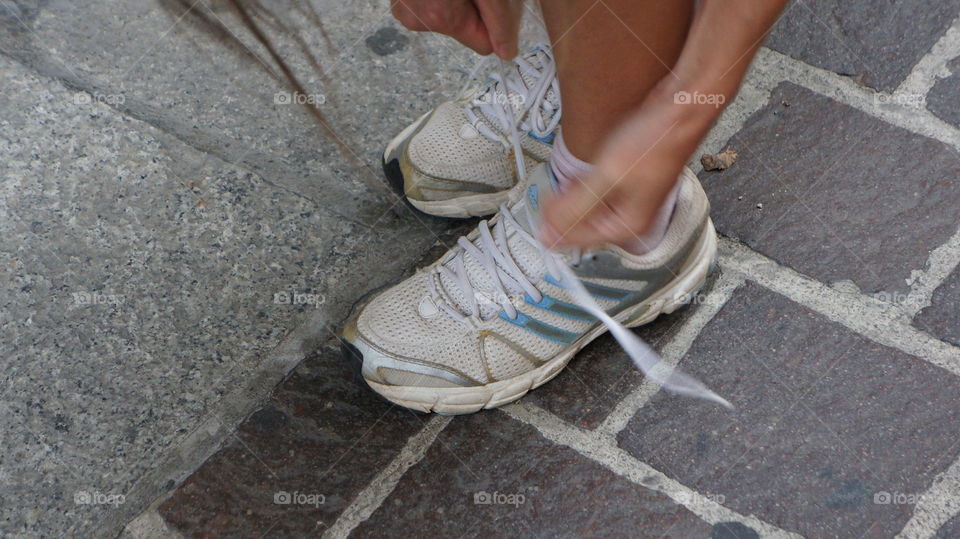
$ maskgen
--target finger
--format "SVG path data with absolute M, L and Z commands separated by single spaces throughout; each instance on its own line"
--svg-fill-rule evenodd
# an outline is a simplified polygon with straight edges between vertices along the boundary
M 511 60 L 516 57 L 519 51 L 518 47 L 520 24 L 522 17 L 523 4 L 522 0 L 475 0 L 475 4 L 486 27 L 495 53 L 504 60 Z
M 582 233 L 576 229 L 590 225 L 594 213 L 607 210 L 598 195 L 606 189 L 580 182 L 570 185 L 562 194 L 551 196 L 545 201 L 543 215 L 543 225 L 541 235 L 541 241 L 549 248 L 569 246 L 572 232 L 577 237 Z
M 494 51 L 487 30 L 474 4 L 469 0 L 392 0 L 391 5 L 393 15 L 406 29 L 419 32 L 434 32 L 450 36 L 481 55 L 487 55 Z
M 601 232 L 596 238 L 588 238 L 592 245 L 618 245 L 622 247 L 631 247 L 642 245 L 647 248 L 653 248 L 645 243 L 650 240 L 645 235 L 653 221 L 656 213 L 647 210 L 638 198 L 619 197 L 609 213 L 599 216 L 595 227 Z
M 649 228 L 656 212 L 651 210 L 641 197 L 633 196 L 622 189 L 608 194 L 607 199 L 579 222 L 569 229 L 557 244 L 562 247 L 597 248 L 608 245 L 632 246 L 643 241 L 643 233 Z
M 608 207 L 603 206 L 590 213 L 586 218 L 567 231 L 558 244 L 559 248 L 579 248 L 586 249 L 599 248 L 611 243 L 610 237 L 620 235 L 615 227 L 619 224 L 617 220 L 612 218 L 612 211 Z
M 453 27 L 447 34 L 474 51 L 481 55 L 488 55 L 494 52 L 494 46 L 490 38 L 489 31 L 476 6 L 467 1 L 459 14 L 459 18 L 454 21 Z

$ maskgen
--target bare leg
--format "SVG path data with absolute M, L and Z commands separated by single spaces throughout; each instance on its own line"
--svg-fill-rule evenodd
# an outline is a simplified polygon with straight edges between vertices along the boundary
M 637 107 L 655 84 L 672 71 L 684 44 L 693 14 L 693 0 L 602 0 L 543 0 L 541 6 L 556 58 L 563 110 L 562 130 L 565 143 L 573 155 L 591 163 L 609 133 Z

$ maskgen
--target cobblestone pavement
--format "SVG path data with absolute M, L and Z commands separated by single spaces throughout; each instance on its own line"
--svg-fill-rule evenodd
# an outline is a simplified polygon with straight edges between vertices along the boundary
M 699 172 L 720 234 L 720 269 L 690 306 L 636 331 L 667 359 L 707 382 L 737 406 L 736 412 L 665 394 L 640 376 L 610 337 L 595 340 L 557 379 L 504 409 L 455 418 L 415 414 L 387 404 L 360 385 L 341 357 L 334 333 L 356 298 L 425 264 L 470 226 L 409 213 L 379 177 L 377 155 L 386 138 L 453 90 L 473 59 L 441 37 L 405 34 L 391 22 L 386 0 L 314 3 L 326 22 L 324 33 L 307 26 L 300 35 L 328 69 L 309 83 L 332 94 L 326 111 L 364 169 L 351 168 L 298 109 L 275 100 L 278 84 L 239 47 L 229 54 L 191 27 L 191 17 L 150 3 L 0 0 L 2 196 L 3 314 L 3 378 L 0 472 L 0 535 L 201 536 L 409 536 L 960 537 L 960 2 L 803 0 L 793 2 L 762 49 L 740 93 L 703 144 L 703 153 L 733 148 L 740 159 L 724 172 Z M 315 299 L 308 306 L 275 300 L 286 291 Z M 274 13 L 297 13 L 294 3 L 277 2 Z M 311 63 L 290 47 L 295 64 L 308 72 Z M 264 52 L 240 33 L 254 54 Z

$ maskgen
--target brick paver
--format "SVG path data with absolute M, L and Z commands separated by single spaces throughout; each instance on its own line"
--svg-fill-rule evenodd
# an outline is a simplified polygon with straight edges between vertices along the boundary
M 356 529 L 356 536 L 388 537 L 405 536 L 483 537 L 499 536 L 526 537 L 619 537 L 639 535 L 650 537 L 708 537 L 712 527 L 668 498 L 630 482 L 568 448 L 552 444 L 530 427 L 512 420 L 500 413 L 484 413 L 462 418 L 449 426 L 438 438 L 422 461 L 408 471 L 393 493 L 369 519 Z
M 160 507 L 160 513 L 171 526 L 187 535 L 232 536 L 280 536 L 298 533 L 314 534 L 325 530 L 377 473 L 397 455 L 409 437 L 422 427 L 425 417 L 391 405 L 360 384 L 335 346 L 322 349 L 308 358 L 276 391 L 268 404 L 245 421 L 236 434 Z M 281 503 L 286 495 L 292 503 Z
M 794 269 L 825 282 L 852 280 L 867 293 L 906 294 L 911 270 L 922 268 L 931 250 L 946 241 L 957 229 L 957 209 L 960 205 L 960 163 L 955 150 L 938 141 L 897 128 L 840 103 L 790 83 L 783 83 L 774 90 L 769 104 L 748 120 L 742 131 L 733 136 L 728 145 L 741 154 L 735 166 L 721 173 L 702 173 L 703 184 L 712 201 L 714 217 L 719 233 L 741 240 L 750 247 Z
M 879 4 L 872 2 L 860 2 L 845 0 L 795 0 L 778 23 L 767 42 L 767 46 L 810 64 L 857 79 L 861 83 L 880 90 L 892 91 L 946 30 L 960 9 L 960 0 L 946 0 L 937 3 L 935 8 L 926 0 L 909 0 Z
M 749 283 L 732 298 L 702 332 L 681 364 L 690 373 L 707 381 L 738 407 L 735 412 L 661 393 L 638 413 L 619 437 L 620 445 L 639 458 L 698 491 L 724 497 L 726 506 L 745 514 L 752 513 L 782 528 L 815 537 L 895 534 L 909 519 L 916 496 L 926 491 L 936 474 L 947 468 L 960 452 L 956 440 L 960 419 L 956 398 L 960 391 L 960 379 L 902 352 L 872 342 L 790 300 Z
M 914 325 L 960 347 L 960 269 L 956 269 L 940 287 L 935 290 L 931 300 L 931 306 L 920 311 L 914 321 Z
M 926 99 L 926 106 L 935 115 L 956 127 L 960 127 L 960 57 L 947 65 L 953 75 L 938 80 L 931 89 Z
M 938 529 L 936 534 L 934 535 L 934 539 L 950 539 L 960 537 L 960 514 L 950 520 Z

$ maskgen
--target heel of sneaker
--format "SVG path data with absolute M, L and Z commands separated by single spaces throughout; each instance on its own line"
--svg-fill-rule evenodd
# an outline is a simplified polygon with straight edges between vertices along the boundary
M 696 248 L 696 253 L 683 271 L 660 292 L 633 311 L 623 323 L 628 329 L 648 324 L 662 314 L 669 314 L 691 303 L 704 286 L 709 275 L 717 269 L 717 235 L 712 221 L 708 219 L 704 231 L 703 238 Z

